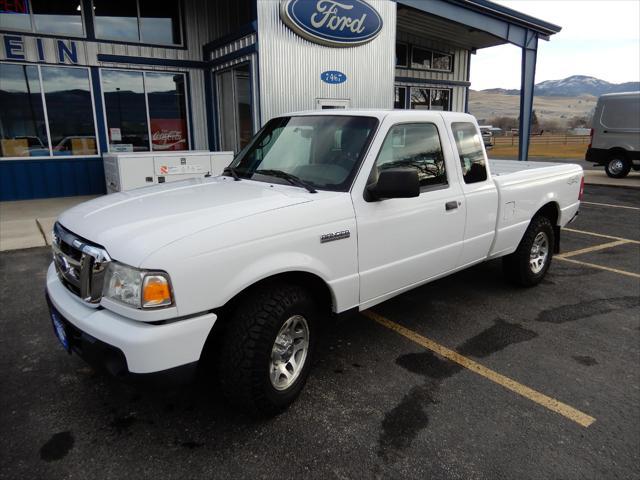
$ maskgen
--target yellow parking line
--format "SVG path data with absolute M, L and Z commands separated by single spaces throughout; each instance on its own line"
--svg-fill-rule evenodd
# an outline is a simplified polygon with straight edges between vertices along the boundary
M 496 372 L 440 344 L 382 316 L 370 310 L 361 313 L 381 325 L 401 335 L 417 344 L 486 378 L 501 386 L 518 394 L 585 427 L 590 426 L 596 419 L 570 406 L 519 383 L 514 380 Z
M 640 274 L 618 269 L 600 265 L 587 262 L 580 261 L 570 258 L 566 258 L 560 255 L 555 257 L 559 260 L 598 269 L 615 273 L 627 276 L 634 278 L 640 278 Z
M 626 243 L 640 244 L 640 241 L 636 240 L 628 239 L 620 237 L 612 236 L 593 232 L 585 231 L 574 229 L 563 227 L 562 230 L 569 232 L 582 234 L 614 240 L 618 240 L 628 242 Z
M 618 208 L 636 210 L 640 210 L 640 207 L 636 207 L 620 205 L 606 204 L 607 203 L 587 202 L 583 201 L 582 200 L 581 205 L 590 205 L 607 207 L 614 208 Z
M 628 244 L 629 242 L 625 240 L 615 240 L 617 241 L 610 242 L 589 247 L 561 254 L 556 255 L 556 258 L 566 258 L 583 254 L 597 251 L 614 247 L 616 246 Z

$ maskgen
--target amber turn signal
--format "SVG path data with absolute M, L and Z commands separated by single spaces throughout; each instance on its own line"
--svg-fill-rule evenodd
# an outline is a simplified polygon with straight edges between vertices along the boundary
M 171 291 L 168 280 L 165 276 L 159 275 L 147 275 L 144 279 L 142 293 L 142 307 L 145 308 L 172 305 L 172 300 Z

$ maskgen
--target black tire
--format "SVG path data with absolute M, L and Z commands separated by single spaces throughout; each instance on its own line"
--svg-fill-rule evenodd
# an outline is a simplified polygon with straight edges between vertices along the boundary
M 553 255 L 553 249 L 555 244 L 554 229 L 549 219 L 543 216 L 536 216 L 531 221 L 526 231 L 515 252 L 507 256 L 503 257 L 503 270 L 506 277 L 509 281 L 517 285 L 525 287 L 530 287 L 538 284 L 544 277 L 551 263 Z M 547 253 L 546 258 L 542 264 L 534 267 L 531 262 L 534 245 L 539 234 L 546 236 Z
M 611 178 L 622 178 L 626 177 L 629 173 L 631 169 L 631 162 L 627 159 L 625 155 L 621 153 L 612 153 L 608 159 L 605 165 L 605 171 L 607 175 Z
M 274 284 L 257 288 L 247 295 L 232 315 L 218 357 L 218 368 L 220 384 L 224 394 L 230 405 L 251 414 L 267 416 L 282 412 L 296 399 L 305 384 L 311 366 L 316 337 L 317 310 L 312 298 L 302 287 L 286 284 Z M 273 346 L 282 326 L 290 319 L 297 316 L 304 317 L 308 331 L 308 347 L 305 358 L 295 379 L 288 387 L 282 390 L 276 389 L 272 383 L 270 370 Z

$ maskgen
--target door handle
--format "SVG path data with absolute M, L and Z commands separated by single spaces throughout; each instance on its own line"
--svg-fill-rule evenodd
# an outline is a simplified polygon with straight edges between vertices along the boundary
M 457 201 L 448 201 L 450 202 L 446 202 L 445 207 L 446 211 L 448 211 L 456 209 L 460 206 L 460 203 Z

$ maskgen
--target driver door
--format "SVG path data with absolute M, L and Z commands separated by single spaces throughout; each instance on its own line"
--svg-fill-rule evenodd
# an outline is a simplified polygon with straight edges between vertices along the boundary
M 416 285 L 455 269 L 462 250 L 465 221 L 465 202 L 450 148 L 443 148 L 442 139 L 447 137 L 444 123 L 441 116 L 435 115 L 428 121 L 415 122 L 415 116 L 407 116 L 407 121 L 398 123 L 398 117 L 394 116 L 394 124 L 389 126 L 383 142 L 376 141 L 371 151 L 378 152 L 374 160 L 368 158 L 361 173 L 367 180 L 359 179 L 352 193 L 358 229 L 358 247 L 361 308 L 367 308 Z M 376 181 L 378 174 L 383 168 L 410 167 L 418 169 L 421 188 L 420 196 L 413 198 L 399 198 L 374 201 L 367 201 L 363 193 L 366 185 Z

